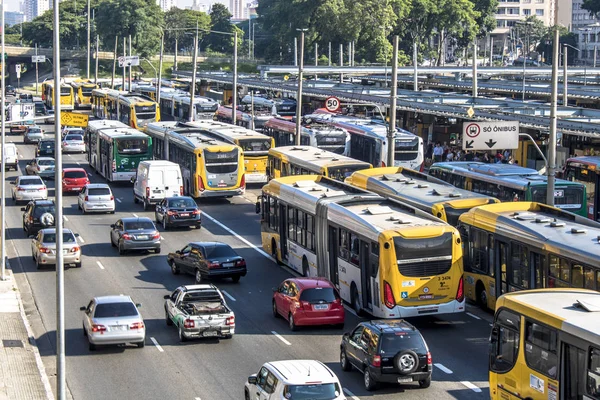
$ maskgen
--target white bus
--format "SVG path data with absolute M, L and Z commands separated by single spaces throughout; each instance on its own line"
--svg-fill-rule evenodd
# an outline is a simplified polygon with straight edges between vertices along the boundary
M 189 121 L 190 117 L 190 95 L 181 91 L 165 91 L 161 90 L 160 105 L 161 119 L 165 121 Z M 215 113 L 219 106 L 217 102 L 210 98 L 199 96 L 194 96 L 194 111 L 193 121 L 206 120 L 212 120 Z

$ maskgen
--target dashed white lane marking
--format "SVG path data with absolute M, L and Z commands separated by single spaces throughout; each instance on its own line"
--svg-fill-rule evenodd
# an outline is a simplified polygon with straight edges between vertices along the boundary
M 19 154 L 19 158 L 23 158 L 23 155 L 21 154 Z
M 150 339 L 158 350 L 160 352 L 164 352 L 163 348 L 160 345 L 154 337 L 150 337 Z
M 75 163 L 78 165 L 80 165 L 80 162 L 78 161 Z
M 473 314 L 469 312 L 466 312 L 466 315 L 468 315 L 473 318 L 478 320 L 482 320 L 481 319 L 480 317 Z
M 119 203 L 121 203 L 121 200 L 119 198 L 115 198 L 115 200 Z
M 231 300 L 235 302 L 237 300 L 226 291 L 222 290 L 223 294 L 229 298 Z
M 71 157 L 71 154 L 67 154 L 68 157 Z
M 473 384 L 473 383 L 466 381 L 459 382 L 468 388 L 478 393 L 482 392 L 482 390 L 478 387 Z
M 349 390 L 345 388 L 343 388 L 343 390 L 348 396 L 354 400 L 361 400 Z
M 279 339 L 285 344 L 289 346 L 291 346 L 291 343 L 284 338 L 275 331 L 271 331 L 272 334 Z
M 63 220 L 67 222 L 69 221 L 67 217 L 63 215 Z
M 78 239 L 83 243 L 85 243 L 85 240 L 80 236 L 78 236 Z
M 134 217 L 139 218 L 137 214 L 133 213 L 132 214 Z
M 201 400 L 201 398 L 199 397 L 195 397 L 195 400 Z
M 96 261 L 97 265 L 101 268 L 100 269 L 104 270 L 105 268 L 100 261 Z
M 161 234 L 160 238 L 161 240 L 165 240 L 163 236 Z
M 222 223 L 218 221 L 209 215 L 205 212 L 202 212 L 203 217 L 205 217 L 225 230 L 230 233 L 243 242 L 258 252 L 258 253 L 271 260 L 274 261 L 274 260 L 271 256 L 261 249 L 254 245 L 244 238 L 228 227 Z
M 443 365 L 444 364 L 438 363 L 434 363 L 435 368 L 436 367 L 447 374 L 451 374 L 454 372 Z

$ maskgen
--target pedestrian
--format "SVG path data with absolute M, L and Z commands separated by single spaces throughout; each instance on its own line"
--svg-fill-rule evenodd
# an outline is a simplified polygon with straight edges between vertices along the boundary
M 438 141 L 435 146 L 433 150 L 434 160 L 434 162 L 441 162 L 442 160 L 442 156 L 444 152 L 444 151 L 439 141 Z
M 503 156 L 502 152 L 499 150 L 497 150 L 497 152 L 495 156 L 495 162 L 497 163 L 501 163 L 504 157 Z
M 491 160 L 488 153 L 486 152 L 484 152 L 482 160 L 485 163 L 490 163 L 491 161 Z
M 465 150 L 464 160 L 467 161 L 474 161 L 474 153 L 467 150 L 466 152 Z
M 448 162 L 452 162 L 454 158 L 454 153 L 452 151 L 448 151 L 446 157 L 446 161 Z

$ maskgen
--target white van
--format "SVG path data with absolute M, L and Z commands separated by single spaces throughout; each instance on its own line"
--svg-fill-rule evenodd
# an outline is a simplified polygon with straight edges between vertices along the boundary
M 18 153 L 16 145 L 13 143 L 5 143 L 4 152 L 4 165 L 6 170 L 13 168 L 16 172 L 18 169 Z
M 183 185 L 182 174 L 179 165 L 169 161 L 159 160 L 140 161 L 138 168 L 133 189 L 135 203 L 142 202 L 146 211 L 151 204 L 156 204 L 166 197 L 179 196 L 183 196 Z

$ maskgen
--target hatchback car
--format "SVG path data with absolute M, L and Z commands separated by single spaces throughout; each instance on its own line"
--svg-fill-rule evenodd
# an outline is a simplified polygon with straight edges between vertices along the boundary
M 86 185 L 90 183 L 88 175 L 86 171 L 82 168 L 64 168 L 62 176 L 62 189 L 64 193 L 73 192 L 79 193 Z
M 136 344 L 139 348 L 143 348 L 145 344 L 145 325 L 141 314 L 138 309 L 142 304 L 135 304 L 129 296 L 122 295 L 114 296 L 103 296 L 92 299 L 87 306 L 80 307 L 80 310 L 85 312 L 83 319 L 83 333 L 88 339 L 90 352 L 96 350 L 98 345 L 114 345 L 132 343 Z
M 37 143 L 36 156 L 37 157 L 54 157 L 55 155 L 55 143 L 54 139 L 42 139 Z
M 277 318 L 281 316 L 288 320 L 289 327 L 294 332 L 298 326 L 315 325 L 335 325 L 340 328 L 344 326 L 345 311 L 339 294 L 331 282 L 323 278 L 303 278 L 293 278 L 285 280 L 278 288 L 274 288 L 274 293 L 272 303 L 272 314 Z
M 31 243 L 32 256 L 36 264 L 37 270 L 43 266 L 56 264 L 56 228 L 48 228 L 40 230 Z M 76 236 L 70 229 L 63 229 L 63 259 L 64 265 L 73 265 L 78 268 L 82 267 L 81 254 L 81 249 L 77 243 Z
M 168 254 L 167 259 L 173 274 L 178 274 L 182 272 L 194 275 L 196 284 L 200 284 L 205 278 L 230 278 L 235 282 L 239 282 L 240 278 L 246 275 L 247 272 L 245 260 L 234 251 L 228 244 L 217 242 L 191 242 L 182 249 Z
M 46 200 L 48 197 L 47 187 L 40 177 L 30 176 L 18 176 L 13 184 L 12 191 L 12 200 L 16 203 L 34 200 Z
M 193 226 L 199 229 L 201 228 L 201 212 L 194 200 L 190 197 L 180 196 L 182 197 L 168 197 L 164 199 L 156 206 L 155 213 L 155 220 L 157 225 L 161 224 L 165 230 L 173 226 L 181 227 L 182 226 L 189 227 Z
M 112 247 L 118 247 L 119 254 L 124 254 L 128 251 L 135 250 L 152 250 L 158 254 L 161 250 L 161 236 L 153 222 L 149 218 L 143 217 L 130 217 L 119 219 L 116 223 L 111 225 L 110 239 Z
M 24 212 L 23 217 L 23 229 L 28 236 L 36 235 L 39 230 L 55 226 L 55 220 L 56 210 L 54 201 L 50 200 L 34 200 L 30 202 L 20 210 Z
M 32 143 L 36 143 L 40 140 L 44 138 L 44 131 L 38 126 L 36 125 L 32 125 L 28 127 L 27 128 L 24 134 L 24 143 L 27 144 Z
M 55 118 L 54 111 L 53 109 L 48 109 L 46 112 L 46 116 L 48 116 L 44 119 L 44 123 L 47 124 L 51 124 L 55 122 Z
M 78 195 L 78 207 L 84 214 L 88 212 L 102 212 L 115 213 L 115 202 L 113 194 L 110 188 L 107 184 L 86 184 Z
M 55 170 L 55 162 L 54 158 L 48 157 L 37 157 L 26 165 L 26 169 L 25 171 L 27 175 L 37 175 L 41 177 L 46 179 L 50 179 L 54 178 Z
M 432 366 L 432 358 L 426 343 L 418 329 L 404 320 L 376 320 L 360 323 L 354 330 L 343 335 L 340 350 L 340 360 L 341 368 L 345 371 L 349 371 L 354 367 L 363 373 L 363 379 L 364 387 L 369 391 L 374 390 L 379 382 L 396 383 L 400 384 L 418 382 L 421 388 L 428 388 L 431 384 Z
M 62 149 L 63 153 L 84 153 L 86 150 L 86 146 L 84 140 L 84 136 L 80 134 L 67 134 L 62 141 Z

